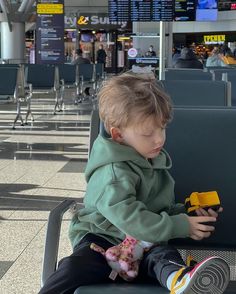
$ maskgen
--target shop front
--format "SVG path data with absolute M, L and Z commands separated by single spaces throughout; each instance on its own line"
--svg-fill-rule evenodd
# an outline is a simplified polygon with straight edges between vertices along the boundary
M 115 23 L 109 21 L 108 15 L 104 14 L 105 13 L 96 15 L 88 13 L 84 13 L 71 16 L 66 16 L 65 23 L 66 30 L 65 31 L 65 50 L 68 62 L 69 60 L 73 49 L 80 48 L 82 49 L 84 57 L 87 57 L 91 62 L 96 63 L 97 61 L 97 55 L 99 48 L 103 47 L 106 53 L 106 59 L 105 64 L 107 72 L 117 72 L 123 69 L 126 65 L 126 53 L 132 45 L 131 40 L 125 36 L 130 33 L 132 30 L 131 24 L 126 22 L 119 22 Z
M 203 33 L 179 34 L 174 34 L 173 37 L 173 42 L 175 47 L 180 48 L 186 46 L 191 46 L 197 55 L 201 56 L 208 55 L 211 50 L 212 50 L 214 46 L 219 46 L 219 47 L 225 44 L 227 44 L 230 48 L 232 52 L 235 48 L 236 40 L 236 32 L 205 32 L 207 33 Z

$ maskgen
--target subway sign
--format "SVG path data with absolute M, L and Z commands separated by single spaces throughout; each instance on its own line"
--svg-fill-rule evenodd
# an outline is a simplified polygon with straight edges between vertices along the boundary
M 203 36 L 204 40 L 204 43 L 207 44 L 221 44 L 225 42 L 226 38 L 226 36 L 224 35 L 205 35 Z

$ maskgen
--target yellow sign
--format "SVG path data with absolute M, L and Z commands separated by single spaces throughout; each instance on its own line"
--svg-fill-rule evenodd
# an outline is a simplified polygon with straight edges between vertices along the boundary
M 87 25 L 89 20 L 89 18 L 84 16 L 80 16 L 77 21 L 77 24 L 80 25 Z
M 211 43 L 221 43 L 225 42 L 225 35 L 204 35 L 204 43 L 208 44 Z
M 63 14 L 64 12 L 64 8 L 63 4 L 37 4 L 37 14 Z

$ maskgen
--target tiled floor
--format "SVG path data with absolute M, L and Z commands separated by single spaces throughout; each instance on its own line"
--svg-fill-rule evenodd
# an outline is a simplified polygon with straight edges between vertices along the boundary
M 82 198 L 85 190 L 85 182 L 83 173 L 87 158 L 89 136 L 90 118 L 92 104 L 88 102 L 75 106 L 71 97 L 66 99 L 66 109 L 57 115 L 53 115 L 53 99 L 40 97 L 32 99 L 32 107 L 35 121 L 27 126 L 21 127 L 18 123 L 15 131 L 11 128 L 15 114 L 15 105 L 11 103 L 7 104 L 0 103 L 0 234 L 1 238 L 0 253 L 0 294 L 29 294 L 37 293 L 40 287 L 40 278 L 47 218 L 49 211 L 65 198 Z M 70 216 L 68 212 L 65 217 L 59 257 L 61 257 L 70 252 L 70 246 L 67 236 L 67 228 Z

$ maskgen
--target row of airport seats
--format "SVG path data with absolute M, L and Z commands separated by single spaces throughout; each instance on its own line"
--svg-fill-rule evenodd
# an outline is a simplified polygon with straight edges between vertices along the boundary
M 1 81 L 0 90 L 0 100 L 3 101 L 12 98 L 16 101 L 17 107 L 17 113 L 13 125 L 13 129 L 19 119 L 22 125 L 26 124 L 30 114 L 33 121 L 33 116 L 31 110 L 31 98 L 34 93 L 52 93 L 55 98 L 54 113 L 55 115 L 57 111 L 61 111 L 64 105 L 65 88 L 74 88 L 76 100 L 83 96 L 84 88 L 88 86 L 93 88 L 93 95 L 96 95 L 99 83 L 104 76 L 103 64 L 85 64 L 77 65 L 61 64 L 56 66 L 47 64 L 0 64 L 0 77 Z M 25 122 L 23 120 L 21 110 L 21 101 L 27 101 L 27 110 Z
M 176 201 L 183 203 L 185 198 L 195 191 L 200 192 L 216 190 L 219 194 L 224 211 L 220 216 L 215 226 L 216 230 L 209 238 L 199 241 L 194 241 L 190 239 L 180 239 L 172 240 L 171 244 L 177 247 L 185 260 L 190 254 L 196 261 L 200 261 L 208 256 L 216 255 L 220 256 L 226 260 L 230 267 L 231 272 L 230 277 L 231 281 L 225 293 L 230 294 L 236 293 L 236 236 L 231 228 L 236 227 L 235 210 L 236 201 L 234 197 L 235 191 L 236 157 L 234 156 L 236 147 L 236 108 L 223 107 L 215 108 L 180 107 L 174 109 L 174 117 L 167 129 L 167 137 L 165 148 L 171 156 L 173 162 L 173 166 L 170 171 L 176 183 Z M 49 216 L 46 237 L 42 276 L 41 284 L 43 285 L 48 277 L 54 272 L 57 267 L 57 258 L 59 245 L 61 222 L 65 212 L 76 204 L 74 200 L 65 199 L 56 208 L 52 210 Z M 142 284 L 128 283 L 115 284 L 111 280 L 110 284 L 89 285 L 80 287 L 74 292 L 77 294 L 118 294 L 122 293 L 131 294 L 166 294 L 170 292 L 155 283 L 151 284 L 147 282 Z M 99 120 L 98 111 L 94 110 L 91 119 L 90 144 L 90 150 L 99 132 L 104 135 L 104 128 L 101 129 L 101 125 Z
M 49 65 L 45 65 L 31 64 L 26 67 L 26 79 L 27 83 L 32 84 L 32 92 L 42 91 L 50 89 L 54 89 L 53 90 L 55 94 L 55 99 L 54 114 L 58 111 L 62 111 L 64 104 L 65 90 L 69 88 L 75 88 L 75 102 L 81 99 L 84 93 L 85 87 L 92 87 L 93 91 L 93 95 L 96 95 L 98 87 L 98 83 L 104 78 L 104 71 L 103 64 L 85 64 L 73 65 L 69 64 Z M 38 78 L 40 75 L 40 79 Z
M 192 106 L 229 106 L 236 105 L 236 96 L 232 90 L 232 89 L 236 91 L 236 89 L 233 85 L 233 78 L 234 72 L 232 69 L 229 74 L 232 79 L 226 79 L 223 69 L 221 74 L 221 78 L 217 78 L 220 76 L 218 69 L 208 71 L 207 69 L 202 70 L 198 69 L 167 69 L 165 72 L 165 80 L 160 82 L 166 91 L 171 96 L 174 105 L 179 106 L 191 105 Z M 223 81 L 222 78 L 222 73 L 223 74 Z M 235 77 L 236 80 L 236 74 Z
M 70 88 L 75 86 L 76 90 L 75 101 L 76 104 L 84 99 L 84 90 L 87 88 L 91 88 L 90 92 L 92 97 L 95 97 L 102 81 L 105 77 L 104 65 L 100 63 L 96 64 L 81 64 L 77 65 L 65 64 L 58 65 L 59 73 L 59 77 L 61 85 L 61 103 L 62 105 L 65 94 L 65 89 Z

